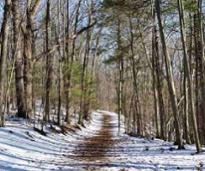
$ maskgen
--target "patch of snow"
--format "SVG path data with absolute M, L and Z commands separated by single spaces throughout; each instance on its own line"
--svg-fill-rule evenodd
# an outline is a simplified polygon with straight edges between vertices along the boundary
M 15 171 L 28 170 L 32 171 L 47 170 L 99 170 L 122 171 L 147 170 L 194 170 L 205 169 L 205 153 L 195 154 L 195 147 L 192 145 L 187 145 L 185 150 L 177 150 L 173 143 L 164 141 L 157 139 L 153 140 L 149 140 L 142 138 L 136 138 L 123 134 L 124 131 L 123 122 L 122 123 L 121 135 L 118 135 L 118 131 L 117 114 L 110 112 L 98 110 L 97 112 L 93 112 L 91 121 L 84 123 L 85 127 L 82 127 L 74 132 L 68 132 L 66 135 L 52 132 L 49 128 L 49 126 L 45 126 L 45 130 L 48 136 L 44 136 L 33 130 L 33 124 L 29 124 L 24 120 L 15 121 L 15 120 L 8 121 L 5 128 L 0 128 L 0 170 L 4 171 Z M 116 143 L 112 145 L 112 148 L 107 149 L 105 159 L 98 159 L 88 162 L 76 157 L 76 147 L 84 142 L 86 138 L 93 137 L 99 133 L 103 125 L 103 114 L 110 115 L 112 128 L 110 128 L 112 133 L 112 139 L 116 140 Z M 60 130 L 59 126 L 54 126 L 55 130 Z

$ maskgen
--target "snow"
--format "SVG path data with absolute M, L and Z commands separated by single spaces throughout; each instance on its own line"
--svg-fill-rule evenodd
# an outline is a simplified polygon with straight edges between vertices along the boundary
M 6 128 L 0 128 L 0 170 L 3 171 L 17 171 L 28 170 L 32 171 L 47 170 L 108 170 L 112 171 L 119 170 L 170 170 L 201 170 L 205 169 L 205 153 L 195 154 L 195 147 L 192 145 L 187 145 L 185 150 L 177 150 L 177 147 L 170 142 L 166 142 L 158 139 L 153 140 L 131 137 L 122 133 L 124 132 L 123 127 L 122 127 L 120 135 L 118 134 L 117 121 L 117 114 L 111 112 L 101 111 L 100 110 L 92 113 L 92 120 L 85 123 L 86 127 L 87 128 L 81 127 L 73 132 L 68 132 L 66 135 L 61 133 L 54 133 L 47 125 L 45 130 L 47 134 L 46 137 L 33 130 L 33 125 L 23 120 L 11 121 L 7 122 Z M 98 135 L 103 127 L 103 115 L 107 115 L 111 118 L 110 123 L 112 126 L 111 130 L 112 136 L 110 139 L 115 143 L 111 145 L 111 147 L 105 150 L 105 157 L 101 158 L 95 157 L 90 160 L 79 156 L 77 148 L 94 136 Z M 54 126 L 56 130 L 61 130 L 56 126 Z

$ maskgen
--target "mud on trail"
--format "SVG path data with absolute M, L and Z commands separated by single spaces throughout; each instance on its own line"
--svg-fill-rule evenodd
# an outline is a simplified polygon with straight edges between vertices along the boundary
M 106 161 L 107 153 L 111 149 L 113 148 L 113 145 L 117 143 L 117 140 L 113 138 L 113 135 L 112 130 L 115 126 L 111 121 L 111 116 L 103 113 L 103 117 L 102 126 L 98 133 L 91 137 L 85 138 L 84 141 L 79 144 L 78 145 L 75 151 L 76 156 L 75 157 L 79 160 L 83 161 L 97 163 L 95 162 L 101 163 Z
M 67 157 L 73 161 L 67 164 L 71 169 L 72 171 L 75 170 L 82 171 L 80 170 L 93 171 L 100 171 L 115 170 L 120 171 L 127 167 L 125 161 L 120 154 L 123 154 L 125 148 L 120 144 L 128 141 L 127 137 L 122 136 L 118 136 L 118 130 L 117 115 L 113 115 L 107 112 L 97 112 L 93 118 L 92 124 L 92 128 L 86 128 L 88 131 L 87 136 L 83 136 L 76 141 L 77 145 L 74 150 L 72 154 L 67 156 Z M 113 159 L 117 159 L 117 162 L 114 160 Z

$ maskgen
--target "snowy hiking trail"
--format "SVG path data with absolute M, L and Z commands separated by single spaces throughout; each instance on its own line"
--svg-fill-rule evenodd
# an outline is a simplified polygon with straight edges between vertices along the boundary
M 110 149 L 108 148 L 112 148 L 112 146 L 115 142 L 116 141 L 112 139 L 112 134 L 111 130 L 113 126 L 114 127 L 112 123 L 110 123 L 110 119 L 111 120 L 109 115 L 104 115 L 103 120 L 103 124 L 101 128 L 97 134 L 91 137 L 85 138 L 85 140 L 77 146 L 77 148 L 75 152 L 77 158 L 80 159 L 91 162 L 100 160 L 101 162 L 106 156 L 106 152 Z
M 5 128 L 0 128 L 0 171 L 7 170 L 15 171 L 28 170 L 70 170 L 74 171 L 87 170 L 94 170 L 98 171 L 103 170 L 157 170 L 196 170 L 202 166 L 204 170 L 205 158 L 205 154 L 192 155 L 195 151 L 194 146 L 186 146 L 187 149 L 179 151 L 171 143 L 160 140 L 150 140 L 139 138 L 130 137 L 122 133 L 125 131 L 121 129 L 121 135 L 118 137 L 117 118 L 117 114 L 103 111 L 92 112 L 92 120 L 85 128 L 77 129 L 70 128 L 70 131 L 66 135 L 54 133 L 48 128 L 46 129 L 47 133 L 47 136 L 43 136 L 35 131 L 23 121 L 13 122 L 10 121 Z M 57 126 L 55 130 L 59 130 Z

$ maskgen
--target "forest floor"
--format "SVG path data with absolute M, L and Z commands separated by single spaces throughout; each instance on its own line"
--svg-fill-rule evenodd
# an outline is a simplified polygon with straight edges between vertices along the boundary
M 151 140 L 140 138 L 131 137 L 122 133 L 124 132 L 123 128 L 118 136 L 117 119 L 117 115 L 110 112 L 101 111 L 92 113 L 92 119 L 90 123 L 85 123 L 86 127 L 74 128 L 73 127 L 69 128 L 67 132 L 63 134 L 58 126 L 54 126 L 50 127 L 49 124 L 45 129 L 46 135 L 43 135 L 38 132 L 33 130 L 33 126 L 24 120 L 15 120 L 7 122 L 6 128 L 0 128 L 0 171 L 7 170 L 12 171 L 33 170 L 70 170 L 74 171 L 87 170 L 97 171 L 104 170 L 116 171 L 139 170 L 205 170 L 205 153 L 195 154 L 195 147 L 191 145 L 187 145 L 185 150 L 177 150 L 177 147 L 171 143 L 156 139 Z

